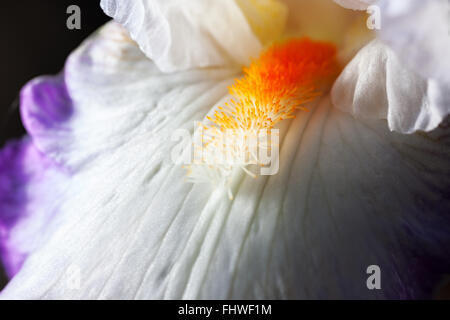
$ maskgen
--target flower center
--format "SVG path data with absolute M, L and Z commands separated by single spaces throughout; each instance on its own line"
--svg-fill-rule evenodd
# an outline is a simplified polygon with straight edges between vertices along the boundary
M 279 145 L 273 142 L 273 133 L 269 132 L 282 120 L 294 118 L 298 109 L 306 110 L 305 105 L 321 94 L 321 90 L 336 73 L 336 49 L 333 44 L 313 41 L 307 38 L 289 40 L 288 42 L 273 45 L 263 52 L 259 58 L 253 61 L 249 67 L 244 69 L 244 77 L 236 80 L 228 90 L 235 98 L 222 107 L 218 107 L 212 116 L 206 117 L 209 122 L 201 125 L 202 135 L 202 141 L 197 149 L 202 151 L 202 156 L 189 167 L 188 176 L 194 181 L 203 180 L 196 173 L 204 174 L 206 167 L 217 172 L 208 176 L 228 177 L 236 166 L 252 176 L 257 176 L 246 169 L 249 164 L 266 165 L 258 155 L 257 149 L 269 151 Z M 258 138 L 262 135 L 270 141 L 262 141 Z M 203 166 L 200 171 L 195 168 L 199 166 Z
M 336 70 L 335 60 L 336 52 L 335 46 L 329 43 L 315 42 L 307 38 L 292 40 L 282 44 L 275 44 L 266 51 L 247 68 L 244 68 L 244 78 L 236 80 L 235 84 L 230 87 L 230 94 L 239 99 L 215 110 L 214 117 L 208 117 L 219 129 L 262 129 L 271 128 L 281 120 L 293 118 L 296 109 L 303 109 L 304 104 L 310 101 L 320 94 L 319 88 Z

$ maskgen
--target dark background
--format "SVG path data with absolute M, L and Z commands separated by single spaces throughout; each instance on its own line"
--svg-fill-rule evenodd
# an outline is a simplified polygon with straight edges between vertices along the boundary
M 64 62 L 69 53 L 74 49 L 90 34 L 109 19 L 100 8 L 100 0 L 16 0 L 12 1 L 1 1 L 0 8 L 0 67 L 0 147 L 4 145 L 5 141 L 12 137 L 19 137 L 25 132 L 19 120 L 18 109 L 19 101 L 18 97 L 20 89 L 27 81 L 39 75 L 57 73 L 63 68 Z M 66 26 L 66 20 L 70 15 L 66 13 L 67 7 L 73 4 L 78 5 L 81 10 L 81 30 L 69 30 Z
M 45 74 L 55 74 L 62 70 L 66 57 L 74 49 L 89 35 L 109 19 L 100 8 L 100 0 L 14 0 L 0 2 L 0 92 L 0 149 L 10 138 L 21 137 L 25 132 L 22 126 L 18 110 L 19 104 L 19 91 L 26 82 L 37 76 Z M 74 4 L 79 6 L 81 10 L 81 30 L 69 30 L 66 26 L 66 20 L 70 15 L 66 13 L 67 7 Z M 6 279 L 0 265 L 0 289 L 4 286 Z

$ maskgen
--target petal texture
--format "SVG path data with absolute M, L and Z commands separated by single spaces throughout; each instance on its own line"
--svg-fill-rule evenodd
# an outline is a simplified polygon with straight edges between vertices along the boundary
M 450 86 L 432 79 L 424 78 L 404 65 L 393 51 L 378 40 L 374 40 L 360 51 L 355 57 L 345 68 L 335 83 L 332 92 L 332 100 L 334 105 L 344 111 L 350 112 L 358 118 L 373 118 L 388 119 L 389 129 L 403 133 L 411 133 L 419 130 L 428 131 L 435 129 L 450 112 Z
M 52 206 L 52 199 L 57 196 L 57 186 L 64 174 L 59 168 L 41 153 L 37 149 L 29 138 L 22 139 L 24 140 L 11 142 L 0 151 L 0 257 L 8 276 L 12 277 L 17 273 L 29 253 L 38 248 L 44 238 L 49 235 L 47 231 L 56 211 Z
M 199 67 L 222 66 L 232 64 L 244 65 L 248 64 L 252 56 L 257 56 L 261 48 L 261 43 L 253 32 L 250 25 L 238 4 L 234 1 L 223 0 L 215 1 L 194 0 L 190 1 L 178 0 L 139 0 L 135 1 L 119 0 L 102 0 L 101 5 L 106 14 L 112 17 L 126 28 L 145 54 L 164 72 L 189 69 Z M 248 13 L 257 17 L 251 20 L 257 24 L 259 12 L 256 10 Z
M 426 298 L 440 274 L 449 268 L 449 220 L 450 204 L 447 191 L 450 186 L 448 133 L 440 129 L 431 135 L 402 135 L 390 132 L 382 120 L 359 121 L 332 107 L 329 98 L 325 98 L 309 113 L 303 114 L 284 127 L 280 158 L 280 171 L 277 175 L 253 179 L 245 175 L 237 176 L 232 185 L 236 200 L 230 202 L 223 190 L 211 190 L 209 186 L 183 183 L 184 171 L 154 157 L 155 151 L 145 134 L 96 159 L 89 168 L 77 174 L 70 197 L 66 197 L 61 212 L 63 218 L 58 229 L 42 248 L 33 253 L 19 273 L 2 293 L 2 298 L 72 298 L 91 299 L 132 298 L 141 299 L 172 298 Z M 368 290 L 366 286 L 366 268 L 374 263 L 382 269 L 382 290 Z M 79 288 L 69 286 L 74 267 L 80 274 Z M 175 111 L 171 118 L 175 122 L 181 121 Z
M 143 54 L 121 26 L 113 22 L 103 27 L 97 34 L 90 38 L 68 58 L 62 76 L 52 77 L 41 77 L 32 81 L 22 90 L 21 101 L 21 111 L 24 124 L 37 147 L 56 162 L 72 171 L 76 170 L 98 156 L 113 151 L 134 137 L 155 135 L 159 132 L 167 134 L 182 123 L 169 120 L 168 115 L 175 108 L 188 119 L 197 116 L 196 109 L 187 107 L 192 102 L 203 101 L 201 93 L 211 86 L 226 87 L 240 71 L 238 68 L 218 68 L 175 73 L 170 75 L 161 74 L 156 65 Z M 196 90 L 191 95 L 185 95 L 186 90 L 191 87 Z M 226 89 L 219 94 L 226 95 Z M 149 128 L 155 131 L 149 133 Z
M 57 196 L 47 200 L 47 205 L 57 209 L 57 219 L 52 219 L 43 239 L 2 293 L 0 298 L 77 298 L 81 299 L 136 298 L 413 298 L 428 297 L 438 277 L 449 269 L 450 227 L 449 220 L 450 156 L 448 126 L 427 134 L 400 135 L 389 131 L 384 120 L 359 120 L 333 107 L 328 96 L 315 105 L 281 128 L 280 172 L 276 175 L 253 179 L 244 175 L 235 176 L 232 186 L 235 199 L 231 202 L 223 190 L 212 190 L 209 185 L 183 183 L 185 171 L 169 160 L 171 148 L 178 143 L 169 139 L 174 130 L 181 128 L 192 129 L 194 120 L 201 120 L 212 107 L 229 99 L 227 89 L 236 73 L 235 69 L 213 68 L 165 74 L 140 51 L 117 24 L 111 23 L 86 42 L 69 59 L 62 77 L 45 79 L 54 89 L 37 90 L 32 85 L 30 98 L 20 107 L 30 118 L 27 126 L 40 151 L 71 171 L 72 178 L 62 187 L 57 183 Z M 382 290 L 368 290 L 366 268 L 374 263 L 382 269 Z M 63 101 L 57 112 L 46 105 Z M 40 91 L 56 93 L 38 99 Z M 61 124 L 52 124 L 51 119 L 58 119 Z
M 62 207 L 68 198 L 77 198 L 78 188 L 83 189 L 91 183 L 76 179 L 77 175 L 89 168 L 93 161 L 105 154 L 111 154 L 121 146 L 135 143 L 133 136 L 148 142 L 147 148 L 153 158 L 161 160 L 166 142 L 161 136 L 170 138 L 170 133 L 184 125 L 192 130 L 194 119 L 200 120 L 215 102 L 227 94 L 227 87 L 238 73 L 238 69 L 224 68 L 182 72 L 166 76 L 144 55 L 120 25 L 112 22 L 102 28 L 69 57 L 64 70 L 60 75 L 39 77 L 29 82 L 22 90 L 20 110 L 23 122 L 30 136 L 22 142 L 13 143 L 0 152 L 0 192 L 1 257 L 10 276 L 14 275 L 19 269 L 29 252 L 35 249 L 56 230 L 64 216 Z M 171 111 L 180 115 L 179 121 L 172 121 L 166 116 Z M 131 103 L 125 92 L 134 96 Z
M 450 20 L 449 16 L 450 8 L 450 2 L 445 0 L 435 0 L 423 1 L 419 0 L 403 1 L 396 1 L 382 0 L 380 3 L 382 28 L 378 32 L 379 37 L 397 53 L 401 60 L 405 62 L 409 67 L 421 75 L 425 78 L 431 78 L 448 85 L 450 84 Z

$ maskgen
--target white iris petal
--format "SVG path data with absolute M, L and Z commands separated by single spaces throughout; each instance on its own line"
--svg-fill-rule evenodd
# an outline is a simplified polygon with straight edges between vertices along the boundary
M 382 27 L 378 32 L 380 39 L 390 46 L 409 67 L 425 78 L 430 79 L 434 79 L 445 84 L 450 85 L 450 4 L 449 0 L 419 0 L 399 1 L 381 0 L 379 3 L 381 13 Z M 447 110 L 450 110 L 450 106 L 447 106 Z
M 212 1 L 196 0 L 152 0 L 102 0 L 101 5 L 106 13 L 125 26 L 131 36 L 139 45 L 145 54 L 164 72 L 171 72 L 199 67 L 220 66 L 233 64 L 244 65 L 250 63 L 250 57 L 256 57 L 261 49 L 261 43 L 252 31 L 242 11 L 234 0 L 216 0 Z M 233 28 L 228 24 L 233 20 Z
M 185 171 L 168 160 L 172 144 L 167 136 L 175 129 L 191 126 L 194 120 L 201 120 L 213 105 L 227 96 L 227 87 L 237 73 L 235 68 L 211 68 L 164 74 L 157 67 L 167 70 L 197 66 L 200 60 L 178 61 L 170 55 L 154 63 L 141 54 L 136 45 L 125 37 L 115 37 L 121 29 L 112 23 L 86 43 L 71 56 L 66 67 L 66 83 L 76 111 L 69 124 L 72 131 L 48 135 L 59 141 L 49 145 L 49 152 L 76 171 L 58 200 L 59 214 L 51 234 L 37 251 L 32 253 L 21 270 L 2 293 L 2 298 L 318 298 L 374 298 L 402 296 L 402 285 L 407 284 L 412 292 L 421 285 L 410 281 L 414 276 L 410 267 L 408 245 L 413 244 L 417 254 L 449 250 L 435 247 L 447 230 L 428 239 L 423 236 L 433 226 L 422 222 L 432 220 L 445 229 L 443 213 L 450 211 L 446 193 L 450 186 L 448 135 L 437 132 L 433 135 L 402 135 L 390 132 L 382 119 L 360 120 L 332 107 L 329 96 L 321 98 L 311 110 L 290 122 L 280 150 L 280 171 L 276 175 L 252 179 L 244 174 L 235 186 L 235 198 L 232 202 L 219 190 L 214 191 L 207 185 L 183 183 Z M 383 269 L 383 290 L 367 291 L 365 269 L 374 262 Z M 79 289 L 69 286 L 74 268 L 80 273 Z M 146 46 L 135 29 L 134 34 L 144 51 Z M 185 49 L 194 49 L 194 45 L 183 43 Z M 246 34 L 238 42 L 245 47 Z M 214 65 L 217 61 L 207 57 L 205 61 Z
M 450 75 L 450 31 L 449 16 L 450 4 L 447 0 L 413 1 L 377 1 L 381 14 L 381 28 L 377 33 L 379 40 L 371 43 L 361 50 L 353 60 L 346 67 L 335 84 L 332 95 L 334 105 L 343 110 L 348 111 L 357 117 L 384 118 L 388 120 L 389 129 L 404 133 L 411 133 L 417 131 L 432 131 L 450 114 Z
M 335 83 L 332 92 L 333 103 L 337 108 L 351 113 L 358 118 L 369 118 L 388 119 L 389 129 L 403 133 L 411 133 L 419 130 L 428 131 L 435 129 L 447 115 L 450 104 L 450 86 L 431 79 L 425 79 L 406 67 L 392 50 L 377 39 L 359 51 L 355 57 L 345 68 Z
M 367 298 L 394 295 L 397 273 L 408 280 L 407 251 L 401 245 L 414 240 L 402 228 L 406 220 L 415 235 L 422 230 L 421 219 L 439 219 L 439 213 L 450 210 L 443 197 L 449 185 L 448 158 L 448 144 L 418 136 L 405 136 L 389 133 L 382 121 L 361 122 L 332 108 L 328 99 L 324 99 L 315 111 L 292 122 L 281 150 L 281 169 L 278 175 L 255 180 L 244 176 L 233 203 L 221 192 L 211 191 L 207 186 L 182 183 L 184 170 L 154 161 L 146 139 L 134 139 L 133 143 L 122 146 L 120 152 L 104 155 L 92 169 L 84 170 L 75 179 L 61 209 L 62 221 L 52 238 L 39 250 L 31 255 L 24 267 L 3 293 L 3 297 L 31 298 L 309 298 L 317 296 Z M 365 268 L 375 262 L 384 268 L 384 291 L 369 291 L 365 286 Z M 81 271 L 81 289 L 68 288 L 69 274 L 65 273 L 75 266 Z M 345 278 L 345 290 L 341 291 L 339 282 Z

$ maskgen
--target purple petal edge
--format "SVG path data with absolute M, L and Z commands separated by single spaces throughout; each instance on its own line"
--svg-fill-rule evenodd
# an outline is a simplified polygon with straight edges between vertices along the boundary
M 25 85 L 21 91 L 20 100 L 20 111 L 23 124 L 38 149 L 56 162 L 61 162 L 57 155 L 61 152 L 61 136 L 70 131 L 68 124 L 74 110 L 72 102 L 67 90 L 64 77 L 64 73 L 56 76 L 43 76 L 32 80 Z
M 44 76 L 33 79 L 22 88 L 20 110 L 22 121 L 29 135 L 21 140 L 11 141 L 0 151 L 0 258 L 4 266 L 7 276 L 11 278 L 18 272 L 33 246 L 26 242 L 32 242 L 35 236 L 37 240 L 41 235 L 36 234 L 38 228 L 33 229 L 25 224 L 41 225 L 45 223 L 52 213 L 40 212 L 38 207 L 41 203 L 38 197 L 41 189 L 46 191 L 45 181 L 48 177 L 47 172 L 68 172 L 57 156 L 61 147 L 61 134 L 70 132 L 67 124 L 73 113 L 73 105 L 65 84 L 64 73 L 54 76 Z M 26 230 L 22 233 L 14 233 L 14 228 Z M 25 237 L 23 233 L 29 233 Z
M 11 241 L 10 232 L 21 220 L 25 218 L 31 213 L 28 207 L 28 202 L 30 198 L 30 191 L 28 187 L 31 181 L 34 184 L 39 183 L 44 177 L 44 172 L 52 165 L 50 161 L 36 149 L 30 138 L 27 137 L 21 140 L 9 142 L 0 153 L 0 254 L 7 274 L 10 278 L 19 270 L 27 254 L 17 249 Z

